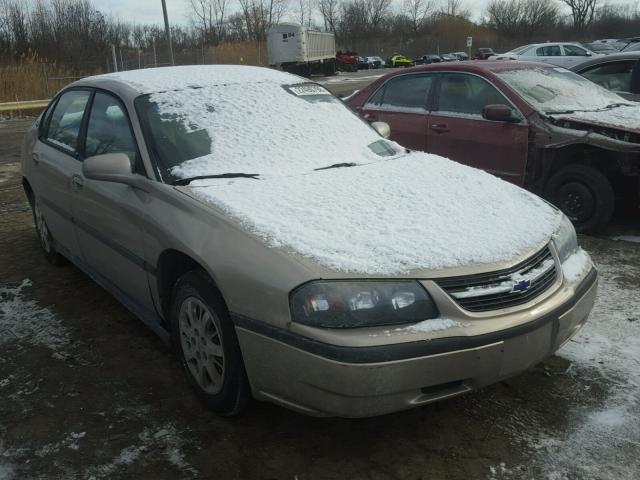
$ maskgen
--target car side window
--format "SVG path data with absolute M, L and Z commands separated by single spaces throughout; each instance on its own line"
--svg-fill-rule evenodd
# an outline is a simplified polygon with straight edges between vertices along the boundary
M 111 153 L 124 153 L 129 157 L 134 171 L 137 163 L 138 153 L 137 145 L 133 136 L 125 109 L 119 100 L 109 94 L 97 92 L 92 103 L 87 127 L 85 149 L 86 157 Z
M 588 56 L 588 52 L 582 48 L 574 45 L 565 45 L 567 44 L 563 45 L 563 46 L 565 53 L 566 56 Z
M 72 90 L 62 94 L 59 99 L 51 115 L 45 137 L 46 141 L 70 153 L 75 153 L 77 150 L 78 139 L 85 109 L 90 96 L 90 92 L 85 90 Z
M 437 111 L 447 113 L 470 115 L 481 117 L 483 108 L 487 105 L 492 104 L 507 104 L 508 102 L 502 94 L 493 86 L 485 80 L 477 76 L 457 73 L 443 74 L 441 78 L 440 88 L 438 98 L 438 106 Z
M 560 56 L 562 55 L 561 50 L 559 45 L 546 45 L 548 46 L 539 47 L 536 51 L 536 55 L 539 56 Z
M 433 75 L 403 75 L 391 79 L 387 84 L 380 102 L 383 107 L 396 108 L 409 108 L 425 110 L 428 96 L 433 82 Z
M 611 91 L 626 92 L 631 92 L 631 84 L 633 69 L 637 62 L 636 60 L 613 62 L 602 65 L 593 66 L 583 71 L 582 75 L 593 82 Z

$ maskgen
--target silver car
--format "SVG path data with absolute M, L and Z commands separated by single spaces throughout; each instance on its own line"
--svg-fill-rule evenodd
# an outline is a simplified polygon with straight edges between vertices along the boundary
M 563 42 L 565 43 L 551 43 L 550 42 L 522 46 L 503 54 L 496 54 L 488 58 L 491 60 L 516 60 L 547 63 L 565 68 L 569 68 L 592 57 L 602 56 L 593 52 L 575 43 Z
M 588 255 L 578 247 L 574 228 L 560 212 L 534 195 L 490 175 L 434 155 L 409 151 L 388 140 L 388 125 L 365 123 L 319 84 L 274 70 L 236 66 L 191 66 L 126 72 L 87 78 L 67 86 L 52 101 L 25 137 L 22 160 L 23 182 L 46 260 L 57 265 L 71 260 L 174 347 L 190 384 L 209 407 L 221 415 L 237 414 L 255 397 L 310 415 L 355 417 L 379 415 L 451 397 L 519 373 L 549 356 L 577 332 L 587 319 L 596 295 L 597 273 Z

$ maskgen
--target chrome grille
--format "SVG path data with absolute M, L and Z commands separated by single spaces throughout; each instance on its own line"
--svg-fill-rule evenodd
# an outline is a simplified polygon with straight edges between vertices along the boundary
M 556 268 L 554 259 L 549 248 L 545 247 L 527 260 L 511 268 L 494 272 L 436 280 L 437 284 L 444 290 L 464 309 L 475 312 L 495 310 L 515 306 L 526 303 L 544 292 L 553 284 L 556 278 Z

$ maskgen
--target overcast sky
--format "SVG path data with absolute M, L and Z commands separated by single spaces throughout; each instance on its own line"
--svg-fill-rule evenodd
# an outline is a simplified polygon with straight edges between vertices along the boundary
M 156 23 L 161 24 L 163 21 L 161 4 L 161 0 L 93 0 L 94 5 L 101 11 L 108 14 L 112 14 L 122 19 L 137 23 Z M 188 0 L 166 0 L 170 21 L 183 24 L 188 22 L 189 7 Z M 472 10 L 474 18 L 480 17 L 488 0 L 465 0 L 465 7 Z M 237 0 L 231 0 L 232 11 L 237 10 Z M 291 7 L 299 3 L 297 0 L 290 0 Z

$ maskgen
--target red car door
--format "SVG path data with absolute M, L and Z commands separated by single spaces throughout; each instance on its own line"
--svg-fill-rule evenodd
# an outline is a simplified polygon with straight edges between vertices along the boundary
M 388 123 L 391 130 L 391 139 L 410 149 L 425 151 L 426 145 L 428 116 L 427 105 L 427 100 L 433 83 L 434 75 L 417 73 L 394 76 L 377 90 L 362 107 L 361 114 L 369 122 L 380 121 Z
M 504 95 L 486 80 L 476 75 L 461 73 L 441 73 L 439 77 L 434 109 L 429 115 L 426 151 L 440 155 L 477 168 L 485 170 L 517 185 L 523 184 L 528 151 L 528 140 L 529 128 L 526 121 Z M 514 109 L 514 121 L 488 121 L 482 114 L 483 107 L 490 104 L 506 104 Z

